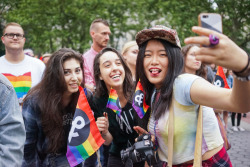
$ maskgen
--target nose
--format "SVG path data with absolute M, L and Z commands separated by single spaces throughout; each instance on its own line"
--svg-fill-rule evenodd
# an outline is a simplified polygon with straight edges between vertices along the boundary
M 153 55 L 152 58 L 151 64 L 153 64 L 154 65 L 159 63 L 158 58 L 158 56 L 157 55 Z
M 106 34 L 106 40 L 109 40 L 110 36 L 109 38 L 109 34 Z
M 71 80 L 75 80 L 73 81 L 78 80 L 77 77 L 76 73 L 72 73 L 72 75 Z
M 13 39 L 18 39 L 18 38 L 16 34 L 14 34 Z
M 112 66 L 112 71 L 119 69 L 118 68 L 118 66 L 114 63 Z

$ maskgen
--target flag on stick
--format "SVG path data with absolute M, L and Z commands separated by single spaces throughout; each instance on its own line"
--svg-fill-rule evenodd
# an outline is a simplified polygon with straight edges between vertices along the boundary
M 214 82 L 214 85 L 220 87 L 224 88 L 228 88 L 229 89 L 228 83 L 227 82 L 226 77 L 223 71 L 223 68 L 220 66 L 218 66 L 217 71 Z
M 119 100 L 118 95 L 116 91 L 116 90 L 111 88 L 108 101 L 106 107 L 106 108 L 110 108 L 111 109 L 120 117 L 121 113 L 121 109 Z
M 79 87 L 80 95 L 78 101 L 77 106 L 72 124 L 71 129 L 69 133 L 67 151 L 66 155 L 69 163 L 71 167 L 79 164 L 90 156 L 97 151 L 104 142 L 104 140 L 101 135 L 97 126 L 91 109 L 89 105 L 86 97 L 85 92 L 81 87 Z
M 149 107 L 146 103 L 145 101 L 143 88 L 141 84 L 140 79 L 137 84 L 133 100 L 133 104 L 132 105 L 135 110 L 140 118 L 144 118 L 143 117 L 147 111 Z

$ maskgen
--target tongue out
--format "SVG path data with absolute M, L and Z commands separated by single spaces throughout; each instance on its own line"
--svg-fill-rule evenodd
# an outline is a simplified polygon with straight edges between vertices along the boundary
M 151 70 L 150 70 L 152 74 L 159 74 L 160 72 L 160 70 L 158 69 L 153 69 Z

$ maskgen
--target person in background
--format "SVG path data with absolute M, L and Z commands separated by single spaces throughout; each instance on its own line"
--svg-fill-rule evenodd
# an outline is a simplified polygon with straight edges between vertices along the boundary
M 90 30 L 90 35 L 92 39 L 92 44 L 91 48 L 87 52 L 83 54 L 84 64 L 84 73 L 85 87 L 89 89 L 94 93 L 95 93 L 95 84 L 93 67 L 94 63 L 94 59 L 97 54 L 104 48 L 107 46 L 110 38 L 111 32 L 109 27 L 109 23 L 106 20 L 102 19 L 96 19 L 91 23 Z M 102 166 L 105 167 L 107 166 L 109 146 L 103 145 L 99 150 L 101 156 Z M 97 154 L 94 154 L 88 158 L 84 163 L 84 167 L 92 167 L 96 166 L 97 158 Z
M 96 19 L 91 23 L 90 30 L 90 34 L 93 42 L 91 48 L 87 52 L 83 54 L 84 64 L 85 87 L 89 88 L 93 93 L 95 90 L 95 84 L 94 77 L 93 64 L 95 56 L 104 48 L 107 46 L 109 41 L 111 32 L 109 27 L 109 23 L 105 20 L 101 19 Z
M 23 49 L 25 42 L 25 37 L 24 32 L 21 26 L 17 23 L 8 23 L 5 27 L 3 31 L 3 35 L 1 38 L 2 42 L 5 46 L 5 55 L 0 58 L 0 73 L 7 77 L 14 87 L 21 106 L 24 98 L 31 87 L 33 87 L 39 83 L 43 74 L 45 67 L 44 63 L 37 59 L 29 56 L 25 55 Z
M 53 53 L 47 65 L 42 79 L 40 83 L 30 90 L 24 100 L 22 113 L 24 120 L 26 132 L 26 139 L 24 149 L 24 156 L 22 165 L 23 167 L 54 166 L 65 167 L 70 165 L 66 157 L 67 147 L 67 140 L 79 95 L 79 86 L 83 79 L 83 61 L 80 54 L 71 49 L 63 48 Z
M 52 54 L 48 53 L 46 53 L 42 55 L 42 61 L 46 64 L 47 64 Z
M 136 61 L 138 53 L 138 46 L 136 42 L 137 41 L 132 41 L 125 43 L 122 49 L 122 52 L 121 53 L 124 59 L 132 73 L 133 79 L 134 81 L 135 79 L 136 63 Z
M 34 57 L 35 56 L 33 50 L 31 49 L 24 49 L 24 54 L 30 56 L 30 57 Z
M 25 135 L 25 131 L 24 124 L 21 111 L 19 105 L 17 97 L 15 91 L 13 87 L 7 78 L 1 74 L 0 75 L 0 158 L 1 156 L 0 162 L 0 166 L 3 167 L 11 166 L 20 167 L 22 162 L 24 144 L 26 136 Z

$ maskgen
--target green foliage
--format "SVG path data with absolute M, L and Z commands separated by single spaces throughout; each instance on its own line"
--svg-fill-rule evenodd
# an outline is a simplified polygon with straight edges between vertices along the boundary
M 4 24 L 8 22 L 17 22 L 21 24 L 25 31 L 26 41 L 25 48 L 32 48 L 36 54 L 41 54 L 47 52 L 53 52 L 58 49 L 64 47 L 68 47 L 76 50 L 82 53 L 86 51 L 91 45 L 91 39 L 89 33 L 89 27 L 92 21 L 96 18 L 102 18 L 109 21 L 112 34 L 110 40 L 110 46 L 121 49 L 119 41 L 127 41 L 128 35 L 134 39 L 137 32 L 145 28 L 158 24 L 162 24 L 176 29 L 180 38 L 182 46 L 184 38 L 194 34 L 191 31 L 191 27 L 197 24 L 197 19 L 200 12 L 216 12 L 222 14 L 223 20 L 224 33 L 234 40 L 239 45 L 244 49 L 249 51 L 249 16 L 249 5 L 248 0 L 241 0 L 237 1 L 231 0 L 218 0 L 209 0 L 205 1 L 197 0 L 190 1 L 182 0 L 128 0 L 42 0 L 2 0 L 0 3 L 0 22 L 1 24 L 0 29 L 2 30 Z M 4 48 L 2 44 L 0 49 L 3 53 Z M 217 8 L 212 7 L 217 4 Z

